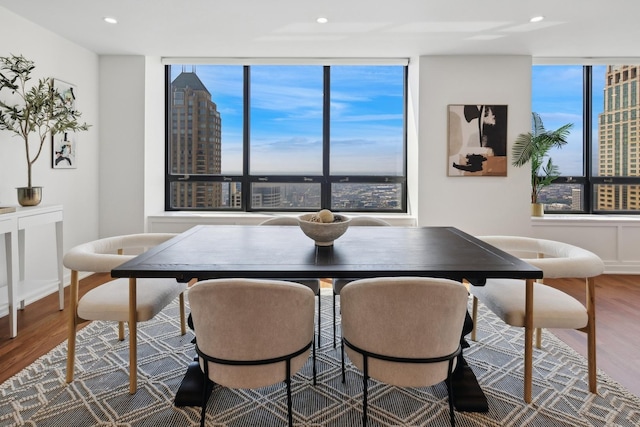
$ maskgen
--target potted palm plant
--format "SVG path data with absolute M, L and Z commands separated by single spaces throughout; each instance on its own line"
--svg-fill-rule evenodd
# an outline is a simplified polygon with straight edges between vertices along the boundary
M 18 188 L 18 202 L 24 206 L 32 206 L 40 203 L 42 192 L 42 187 L 33 186 L 32 179 L 32 167 L 41 155 L 45 141 L 48 137 L 67 132 L 86 131 L 90 125 L 77 121 L 82 114 L 73 108 L 73 104 L 68 102 L 64 97 L 54 86 L 52 78 L 41 78 L 34 84 L 30 85 L 31 74 L 35 67 L 34 62 L 27 59 L 20 55 L 13 55 L 6 57 L 0 57 L 0 94 L 10 92 L 9 97 L 0 100 L 0 130 L 6 130 L 17 136 L 23 141 L 27 165 L 27 186 Z
M 567 138 L 573 125 L 572 123 L 566 124 L 555 130 L 546 130 L 538 113 L 532 112 L 532 131 L 520 134 L 516 139 L 512 148 L 512 165 L 520 167 L 531 161 L 531 199 L 533 216 L 543 216 L 544 208 L 538 199 L 541 190 L 552 183 L 560 174 L 558 166 L 554 164 L 548 152 L 553 148 L 560 148 L 567 143 Z

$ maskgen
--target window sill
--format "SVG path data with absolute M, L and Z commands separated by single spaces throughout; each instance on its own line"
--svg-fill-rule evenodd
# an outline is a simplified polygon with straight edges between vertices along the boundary
M 149 232 L 181 232 L 199 224 L 228 225 L 258 225 L 263 221 L 274 216 L 297 216 L 302 213 L 282 212 L 265 213 L 243 212 L 205 212 L 183 211 L 171 211 L 147 216 L 148 228 Z M 415 226 L 417 223 L 417 219 L 409 214 L 393 213 L 371 213 L 356 212 L 352 213 L 347 213 L 348 216 L 370 216 L 382 219 L 396 226 Z
M 590 224 L 605 224 L 609 223 L 614 224 L 622 224 L 627 223 L 639 225 L 640 223 L 640 216 L 632 215 L 585 215 L 578 214 L 574 215 L 552 214 L 546 214 L 545 216 L 539 217 L 531 217 L 532 223 L 533 226 L 540 225 L 550 225 L 554 223 L 566 223 L 575 224 L 579 223 Z

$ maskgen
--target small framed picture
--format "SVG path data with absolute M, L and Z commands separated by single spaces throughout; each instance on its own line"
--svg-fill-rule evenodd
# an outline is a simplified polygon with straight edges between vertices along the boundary
M 76 147 L 75 143 L 71 137 L 70 134 L 65 132 L 61 134 L 55 135 L 52 139 L 52 167 L 55 169 L 70 169 L 77 168 L 76 159 Z
M 52 167 L 55 169 L 72 169 L 77 168 L 76 160 L 77 162 L 75 138 L 74 134 L 66 133 L 52 135 Z M 73 112 L 75 112 L 76 106 L 76 89 L 74 85 L 58 79 L 52 79 L 53 86 L 61 98 L 57 101 L 65 105 Z

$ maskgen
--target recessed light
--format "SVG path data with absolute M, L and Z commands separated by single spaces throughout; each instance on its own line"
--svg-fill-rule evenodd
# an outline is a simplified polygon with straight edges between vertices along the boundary
M 533 23 L 539 22 L 543 20 L 544 20 L 544 16 L 535 16 L 530 19 L 530 22 Z
M 106 23 L 113 24 L 117 24 L 118 22 L 116 18 L 110 17 L 104 17 L 103 19 Z
M 317 23 L 324 24 L 328 22 L 328 19 L 325 17 L 320 17 L 316 19 Z

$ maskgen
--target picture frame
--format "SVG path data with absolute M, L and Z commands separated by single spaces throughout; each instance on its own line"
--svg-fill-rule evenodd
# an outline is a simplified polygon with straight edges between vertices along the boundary
M 508 105 L 470 104 L 448 105 L 448 157 L 447 176 L 507 176 L 507 127 Z
M 55 169 L 73 169 L 77 168 L 77 164 L 76 145 L 74 140 L 66 133 L 55 135 L 52 138 L 52 167 Z
M 52 148 L 51 152 L 52 156 L 52 168 L 57 169 L 73 169 L 77 168 L 77 157 L 75 136 L 66 133 L 51 135 Z M 76 109 L 76 88 L 73 84 L 57 79 L 52 79 L 53 86 L 61 96 L 62 100 L 74 113 Z

